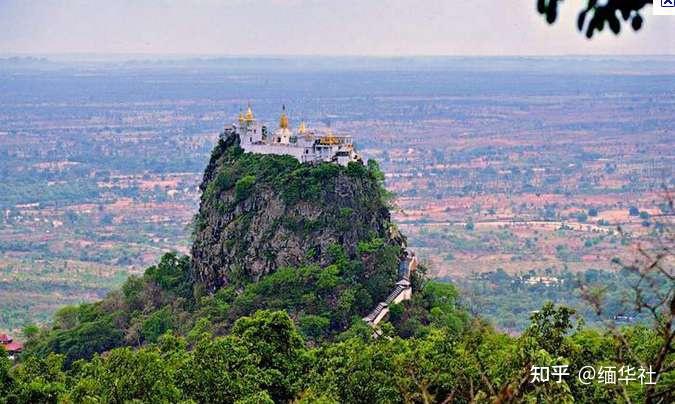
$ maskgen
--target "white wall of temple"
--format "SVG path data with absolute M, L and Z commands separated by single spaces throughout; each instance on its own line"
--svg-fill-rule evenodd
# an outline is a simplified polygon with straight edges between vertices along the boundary
M 255 142 L 260 142 L 262 139 L 262 128 L 257 125 L 253 124 L 246 126 L 234 126 L 235 130 L 239 135 L 241 144 L 247 144 Z
M 312 148 L 314 144 L 314 140 L 307 139 L 301 136 L 298 136 L 297 139 L 296 145 L 301 147 L 305 147 Z
M 304 152 L 307 149 L 298 147 L 277 145 L 263 144 L 256 144 L 242 143 L 242 147 L 245 151 L 254 153 L 263 154 L 274 154 L 289 155 L 294 157 L 300 161 L 312 161 L 314 160 L 304 160 L 303 157 L 305 155 L 311 155 L 311 149 L 308 154 Z
M 273 141 L 279 143 L 284 144 L 288 144 L 290 140 L 292 133 L 289 129 L 284 128 L 280 128 L 275 131 L 273 137 Z
M 351 148 L 347 148 L 343 145 L 316 145 L 314 140 L 298 136 L 294 143 L 288 143 L 292 132 L 287 129 L 283 131 L 279 130 L 272 134 L 268 134 L 267 142 L 262 142 L 262 128 L 255 125 L 247 128 L 239 128 L 235 126 L 235 130 L 240 134 L 240 146 L 247 152 L 262 154 L 267 154 L 288 155 L 293 157 L 302 162 L 332 161 L 338 151 L 348 152 L 348 156 L 341 155 L 337 156 L 337 163 L 344 166 L 355 159 L 355 155 Z M 284 143 L 276 143 L 281 136 Z

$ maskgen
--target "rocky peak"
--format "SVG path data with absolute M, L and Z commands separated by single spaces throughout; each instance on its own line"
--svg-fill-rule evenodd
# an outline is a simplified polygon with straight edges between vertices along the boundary
M 359 243 L 375 240 L 402 249 L 406 240 L 392 227 L 381 175 L 376 164 L 349 163 L 347 167 L 329 163 L 313 164 L 301 164 L 294 157 L 245 153 L 239 146 L 239 137 L 235 133 L 225 132 L 214 149 L 200 186 L 202 193 L 199 212 L 195 220 L 194 241 L 192 250 L 194 278 L 211 292 L 225 285 L 241 286 L 281 267 L 315 264 L 322 266 L 329 264 L 331 246 L 341 246 L 351 259 L 359 255 Z M 364 259 L 364 274 L 368 275 L 382 269 Z

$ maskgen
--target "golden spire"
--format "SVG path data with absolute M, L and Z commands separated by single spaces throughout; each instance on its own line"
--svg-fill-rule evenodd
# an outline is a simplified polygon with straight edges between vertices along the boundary
M 238 118 L 239 123 L 242 124 L 243 124 L 245 119 L 243 114 L 241 110 L 240 110 Z
M 299 125 L 298 132 L 300 134 L 305 134 L 307 131 L 306 125 L 304 121 L 301 121 Z
M 248 122 L 250 122 L 254 120 L 255 119 L 254 117 L 250 103 L 249 103 L 246 114 L 244 115 L 244 119 Z
M 289 127 L 289 121 L 287 116 L 285 112 L 285 105 L 283 105 L 282 108 L 282 113 L 280 117 L 279 126 L 280 128 L 284 129 L 288 129 Z

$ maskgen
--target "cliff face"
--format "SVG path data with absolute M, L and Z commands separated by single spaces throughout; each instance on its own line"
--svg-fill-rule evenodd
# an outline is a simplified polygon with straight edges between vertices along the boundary
M 314 264 L 322 266 L 329 264 L 331 246 L 341 246 L 350 258 L 357 258 L 359 242 L 376 240 L 387 245 L 403 248 L 405 241 L 391 225 L 389 212 L 384 202 L 384 192 L 379 171 L 375 166 L 367 167 L 359 163 L 352 163 L 347 167 L 330 164 L 309 165 L 300 163 L 292 157 L 243 153 L 237 134 L 227 133 L 214 149 L 201 185 L 202 194 L 199 212 L 196 219 L 193 249 L 193 277 L 211 291 L 225 285 L 243 285 L 281 267 Z M 365 277 L 382 270 L 365 258 L 363 262 Z

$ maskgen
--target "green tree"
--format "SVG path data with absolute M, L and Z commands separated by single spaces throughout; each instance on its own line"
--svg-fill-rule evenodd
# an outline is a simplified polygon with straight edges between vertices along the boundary
M 22 334 L 26 340 L 26 344 L 31 344 L 35 342 L 39 335 L 41 330 L 40 329 L 37 325 L 33 324 L 27 324 L 22 330 Z
M 312 340 L 316 341 L 320 340 L 327 335 L 330 330 L 330 320 L 325 317 L 313 315 L 306 315 L 301 317 L 299 322 L 301 331 L 304 336 Z
M 190 256 L 184 256 L 178 257 L 177 252 L 165 253 L 161 258 L 159 263 L 146 269 L 144 277 L 155 282 L 165 290 L 174 292 L 178 295 L 187 298 L 191 298 L 192 284 L 190 270 Z M 130 295 L 134 293 L 130 284 Z
M 77 360 L 90 358 L 96 353 L 105 351 L 123 345 L 123 332 L 115 325 L 113 316 L 98 314 L 99 318 L 89 318 L 87 312 L 88 305 L 80 306 L 81 323 L 72 329 L 64 330 L 54 330 L 48 333 L 44 338 L 39 340 L 33 345 L 29 346 L 28 353 L 33 353 L 45 357 L 51 352 L 64 354 L 66 366 Z
M 182 393 L 175 383 L 175 370 L 162 357 L 159 351 L 155 348 L 143 348 L 136 350 L 126 347 L 112 350 L 103 357 L 95 356 L 90 362 L 77 364 L 76 371 L 77 382 L 67 397 L 74 402 L 92 402 L 123 403 L 137 400 L 141 402 L 154 403 L 176 402 L 180 400 Z
M 9 394 L 13 387 L 12 385 L 13 381 L 9 374 L 10 369 L 12 364 L 6 352 L 4 347 L 0 344 L 0 403 L 5 403 L 3 397 L 6 398 Z
M 232 329 L 232 335 L 239 338 L 241 342 L 258 360 L 257 366 L 263 371 L 262 386 L 276 402 L 290 400 L 299 392 L 302 374 L 307 366 L 306 362 L 304 342 L 287 313 L 280 311 L 258 311 L 251 317 L 243 317 L 237 320 Z
M 320 348 L 315 354 L 316 359 L 311 372 L 311 383 L 307 390 L 303 392 L 306 402 L 375 403 L 394 403 L 403 402 L 393 377 L 394 371 L 393 352 L 386 352 L 387 341 L 383 341 L 375 344 L 371 344 L 359 338 L 351 338 L 341 342 L 327 345 Z
M 251 175 L 247 175 L 238 180 L 235 185 L 235 195 L 237 200 L 242 200 L 247 198 L 250 194 L 251 190 L 252 190 L 256 180 L 256 177 Z
M 267 381 L 266 377 L 257 365 L 258 359 L 236 338 L 232 336 L 213 338 L 208 337 L 202 338 L 195 346 L 191 356 L 179 368 L 177 372 L 180 376 L 177 382 L 186 396 L 199 402 L 210 403 L 232 403 L 236 401 L 253 395 L 261 391 L 261 385 Z
M 531 319 L 531 323 L 524 334 L 525 338 L 533 338 L 537 345 L 552 355 L 557 356 L 565 356 L 570 350 L 565 336 L 573 328 L 572 317 L 575 313 L 574 310 L 563 306 L 555 307 L 553 303 L 547 302 L 540 310 L 532 314 Z
M 66 375 L 63 371 L 64 359 L 64 355 L 58 355 L 53 353 L 49 353 L 43 357 L 39 357 L 35 355 L 30 355 L 9 372 L 14 384 L 10 385 L 10 392 L 6 397 L 8 402 L 27 403 L 56 403 L 60 395 L 66 391 Z
M 77 306 L 67 306 L 58 310 L 54 315 L 54 328 L 65 330 L 71 329 L 79 324 L 79 317 L 80 311 Z
M 173 321 L 171 312 L 165 308 L 151 314 L 143 321 L 141 329 L 141 334 L 144 340 L 144 341 L 152 343 L 157 341 L 160 336 L 173 328 Z

